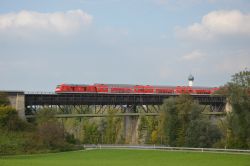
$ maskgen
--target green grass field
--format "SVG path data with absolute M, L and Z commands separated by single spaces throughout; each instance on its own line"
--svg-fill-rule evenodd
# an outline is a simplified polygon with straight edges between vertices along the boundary
M 88 151 L 66 152 L 62 153 L 46 154 L 34 155 L 20 156 L 0 157 L 0 166 L 67 166 L 106 166 L 155 166 L 153 165 L 162 166 L 226 166 L 250 166 L 250 155 L 236 154 L 203 153 L 193 152 L 175 152 L 165 151 L 143 150 L 86 150 Z

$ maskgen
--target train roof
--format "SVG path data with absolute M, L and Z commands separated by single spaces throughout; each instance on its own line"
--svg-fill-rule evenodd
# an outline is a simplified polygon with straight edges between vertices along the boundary
M 62 85 L 73 86 L 91 86 L 96 85 L 94 86 L 101 85 L 102 85 L 110 87 L 125 88 L 131 88 L 135 86 L 148 86 L 156 88 L 169 88 L 184 87 L 190 87 L 188 86 L 176 86 L 160 85 L 143 85 L 139 84 L 141 85 L 133 84 L 111 84 L 99 83 L 95 83 L 93 84 L 61 84 L 56 86 L 58 86 Z M 218 88 L 216 87 L 209 87 L 197 86 L 193 86 L 189 88 L 196 89 L 209 89 L 207 90 L 214 88 Z

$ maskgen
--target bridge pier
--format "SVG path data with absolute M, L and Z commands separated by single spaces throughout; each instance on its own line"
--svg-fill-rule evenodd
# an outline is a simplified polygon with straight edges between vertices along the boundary
M 138 131 L 137 133 L 138 126 L 138 122 L 139 116 L 124 116 L 124 129 L 125 143 L 132 144 L 137 144 L 138 142 Z M 131 105 L 133 106 L 127 106 L 126 113 L 136 113 L 136 105 Z
M 6 92 L 3 92 L 7 94 L 9 100 L 12 107 L 16 109 L 17 112 L 19 117 L 24 120 L 26 120 L 25 113 L 25 96 L 24 92 L 20 91 L 10 91 Z
M 229 102 L 228 99 L 225 106 L 225 112 L 228 113 L 232 112 L 232 106 Z

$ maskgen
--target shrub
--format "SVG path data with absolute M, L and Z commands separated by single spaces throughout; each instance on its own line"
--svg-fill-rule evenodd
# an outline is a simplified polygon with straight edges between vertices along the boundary
M 28 125 L 27 123 L 21 120 L 18 116 L 17 111 L 13 108 L 9 106 L 4 106 L 0 107 L 0 128 L 1 128 L 13 131 L 20 131 L 25 129 Z

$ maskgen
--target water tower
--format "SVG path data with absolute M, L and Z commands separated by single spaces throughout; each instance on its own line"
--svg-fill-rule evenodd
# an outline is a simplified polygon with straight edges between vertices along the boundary
M 194 76 L 190 74 L 188 78 L 188 82 L 190 87 L 192 87 L 193 86 Z

